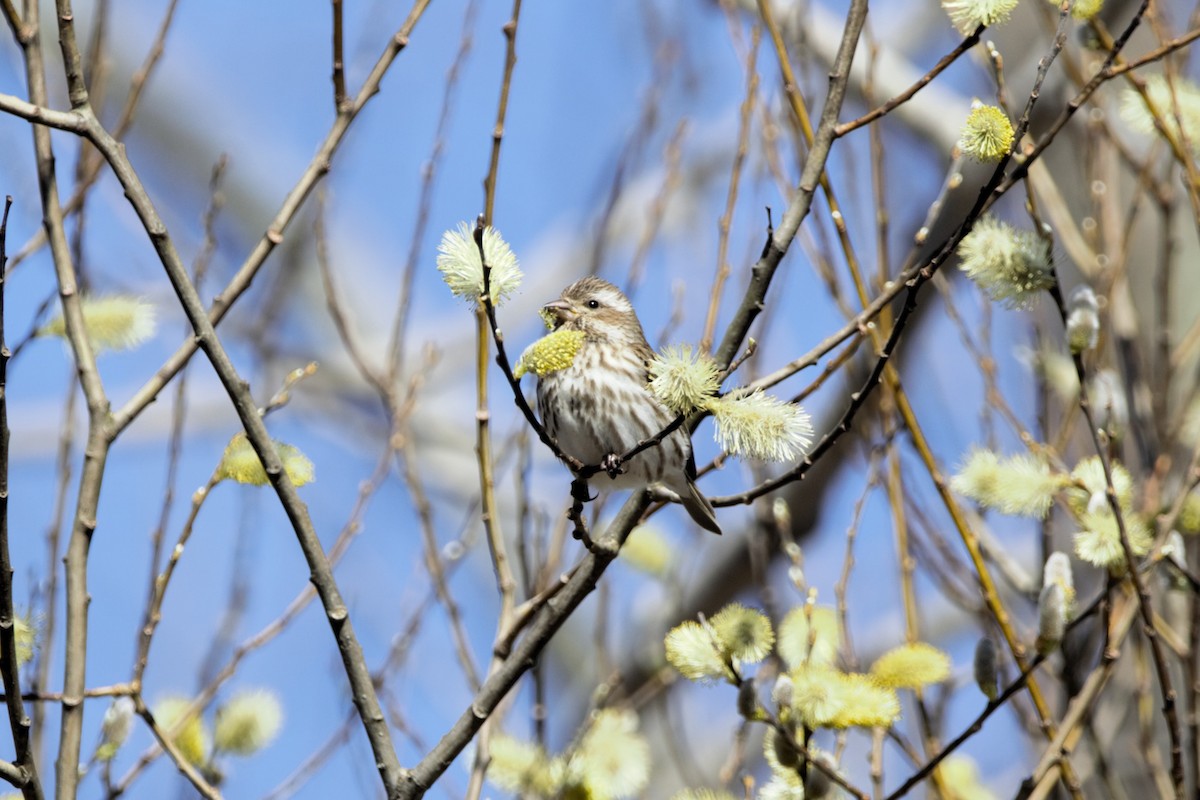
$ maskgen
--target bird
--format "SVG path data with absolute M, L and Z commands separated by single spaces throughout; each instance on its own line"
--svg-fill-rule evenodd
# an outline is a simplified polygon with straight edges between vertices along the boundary
M 540 376 L 537 388 L 537 403 L 542 424 L 564 453 L 587 465 L 614 465 L 614 459 L 666 428 L 676 416 L 649 390 L 649 365 L 654 355 L 631 302 L 618 287 L 599 277 L 587 276 L 566 287 L 559 298 L 543 306 L 542 316 L 554 330 L 581 331 L 584 338 L 570 366 Z M 616 467 L 595 473 L 601 488 L 640 489 L 655 485 L 673 495 L 700 527 L 717 534 L 722 533 L 712 506 L 696 485 L 696 468 L 688 429 L 681 426 L 658 443 Z

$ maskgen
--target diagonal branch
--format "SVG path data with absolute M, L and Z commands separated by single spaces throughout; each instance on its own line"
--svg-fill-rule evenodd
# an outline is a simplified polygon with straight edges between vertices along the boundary
M 330 565 L 305 506 L 285 471 L 246 382 L 241 378 L 217 336 L 213 325 L 163 223 L 122 148 L 98 122 L 88 108 L 83 113 L 88 124 L 87 137 L 109 163 L 147 232 L 195 334 L 197 345 L 207 356 L 223 385 L 246 432 L 248 439 L 262 463 L 296 535 L 310 570 L 310 579 L 316 588 L 335 638 L 352 691 L 352 696 L 370 743 L 384 785 L 390 792 L 398 783 L 401 770 L 391 742 L 390 732 L 345 605 L 336 584 Z M 114 436 L 119 432 L 115 419 L 108 432 Z
M 48 170 L 52 169 L 47 131 L 37 126 L 38 151 L 47 220 L 56 213 L 60 230 L 50 232 L 67 324 L 92 418 L 75 528 L 68 554 L 68 645 L 57 790 L 62 797 L 72 796 L 78 777 L 86 641 L 86 558 L 95 519 L 104 459 L 110 444 L 199 347 L 204 351 L 219 376 L 276 491 L 298 539 L 336 639 L 357 708 L 373 750 L 383 783 L 390 794 L 398 784 L 401 770 L 390 740 L 390 733 L 345 606 L 312 523 L 271 442 L 248 387 L 235 370 L 155 208 L 121 146 L 100 123 L 89 105 L 74 34 L 73 15 L 69 0 L 57 0 L 60 40 L 74 115 L 55 120 L 80 133 L 100 151 L 124 189 L 158 255 L 196 335 L 185 353 L 168 363 L 116 419 L 110 416 L 79 313 L 68 254 L 60 253 L 61 211 Z M 393 38 L 359 98 L 364 103 L 376 89 L 384 71 L 407 42 L 407 35 L 428 2 L 418 0 L 401 34 Z M 253 255 L 246 283 L 282 235 L 282 230 L 269 230 L 256 263 Z M 361 103 L 340 117 L 329 139 L 336 143 Z M 30 93 L 35 107 L 25 112 L 46 115 L 44 81 L 40 93 Z M 303 182 L 290 199 L 294 204 L 284 224 L 312 186 Z M 31 76 L 41 71 L 40 59 L 27 59 Z M 328 160 L 315 164 L 314 178 L 328 169 Z M 224 305 L 218 297 L 218 310 L 228 310 L 229 297 Z
M 844 32 L 829 77 L 829 89 L 813 143 L 808 153 L 800 182 L 778 227 L 770 238 L 762 255 L 751 271 L 750 284 L 714 355 L 719 366 L 724 369 L 732 362 L 752 324 L 762 310 L 772 278 L 811 208 L 812 201 L 835 139 L 837 122 L 847 90 L 855 50 L 867 15 L 868 3 L 863 0 L 855 0 L 850 6 Z

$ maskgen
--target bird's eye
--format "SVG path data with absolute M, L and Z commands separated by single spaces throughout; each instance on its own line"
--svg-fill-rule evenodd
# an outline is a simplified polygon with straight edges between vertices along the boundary
M 600 303 L 597 299 L 588 300 L 586 304 L 589 309 L 596 309 L 600 307 Z

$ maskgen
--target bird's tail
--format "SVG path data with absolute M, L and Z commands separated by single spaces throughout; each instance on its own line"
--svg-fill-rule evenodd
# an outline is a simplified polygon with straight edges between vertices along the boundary
M 716 519 L 713 507 L 709 501 L 700 491 L 694 480 L 688 479 L 685 491 L 679 493 L 680 499 L 684 507 L 695 522 L 705 529 L 718 535 L 722 532 Z

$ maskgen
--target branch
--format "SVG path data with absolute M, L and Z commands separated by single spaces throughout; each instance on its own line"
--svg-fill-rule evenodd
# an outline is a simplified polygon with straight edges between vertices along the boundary
M 371 745 L 384 786 L 390 791 L 399 781 L 400 767 L 391 743 L 391 737 L 360 647 L 328 561 L 304 504 L 284 469 L 246 382 L 241 378 L 221 343 L 166 229 L 120 144 L 112 138 L 88 109 L 85 114 L 89 124 L 87 136 L 109 163 L 141 221 L 157 253 L 172 286 L 195 333 L 195 339 L 213 366 L 287 515 L 310 570 L 310 579 L 316 588 L 335 638 L 356 706 Z M 114 437 L 121 431 L 114 420 L 108 432 Z
M 44 228 L 48 237 L 67 336 L 74 359 L 76 374 L 88 407 L 89 428 L 65 563 L 66 591 L 66 612 L 63 693 L 58 756 L 55 765 L 57 795 L 72 798 L 78 785 L 84 691 L 86 687 L 86 651 L 88 631 L 87 559 L 96 519 L 101 484 L 110 442 L 103 434 L 110 407 L 84 325 L 76 272 L 65 231 L 63 211 L 59 200 L 54 153 L 48 127 L 34 124 L 33 135 Z M 0 109 L 11 105 L 47 124 L 74 126 L 86 121 L 85 115 L 50 112 L 41 44 L 38 3 L 26 2 L 26 37 L 18 39 L 23 49 L 30 104 L 5 96 L 0 98 Z M 74 48 L 74 36 L 69 17 L 65 21 L 60 10 L 60 37 L 64 42 L 64 62 L 75 67 L 71 81 L 72 101 L 81 96 L 86 102 L 86 90 L 80 95 L 79 54 L 70 55 L 67 43 Z
M 11 762 L 0 759 L 0 778 L 7 781 L 14 786 L 23 786 L 26 779 L 25 773 L 22 769 Z
M 625 504 L 595 547 L 580 563 L 565 586 L 547 599 L 545 606 L 512 652 L 488 678 L 459 719 L 440 741 L 406 776 L 397 797 L 406 800 L 423 797 L 425 793 L 465 747 L 518 680 L 531 668 L 548 642 L 579 605 L 596 586 L 604 572 L 616 557 L 622 544 L 649 504 L 647 492 L 637 492 Z
M 343 45 L 344 38 L 343 31 L 343 0 L 332 0 L 332 79 L 334 87 L 334 102 L 335 112 L 342 113 L 346 100 Z
M 495 574 L 500 603 L 498 614 L 496 641 L 510 625 L 516 601 L 516 583 L 510 564 L 506 543 L 500 528 L 495 496 L 494 468 L 488 402 L 488 377 L 489 331 L 493 340 L 496 336 L 494 308 L 491 307 L 490 268 L 484 253 L 483 239 L 484 227 L 493 223 L 500 155 L 509 97 L 516 60 L 516 36 L 520 18 L 521 0 L 513 0 L 511 17 L 501 28 L 506 39 L 506 52 L 488 170 L 484 180 L 484 212 L 476 224 L 474 236 L 483 271 L 483 294 L 487 299 L 487 304 L 477 303 L 475 310 L 476 332 L 476 384 L 477 406 L 476 416 L 477 452 L 482 520 Z M 466 794 L 468 800 L 479 798 L 489 758 L 489 727 L 480 734 Z M 489 673 L 499 666 L 500 659 L 493 654 Z
M 167 33 L 170 29 L 179 0 L 170 0 L 161 24 L 143 62 L 132 75 L 126 100 L 113 130 L 114 137 L 121 140 L 131 127 L 146 85 L 162 56 Z M 103 160 L 90 151 L 81 154 L 76 185 L 63 207 L 64 216 L 69 216 L 80 210 L 88 193 L 100 175 Z M 20 262 L 31 255 L 46 242 L 44 229 L 39 229 L 13 258 L 11 268 L 15 269 Z
M 1151 654 L 1162 697 L 1162 709 L 1167 725 L 1170 740 L 1171 778 L 1177 798 L 1184 798 L 1184 772 L 1180 726 L 1176 705 L 1176 697 L 1159 634 L 1154 623 L 1154 611 L 1149 591 L 1137 567 L 1136 557 L 1133 551 L 1125 518 L 1113 481 L 1112 463 L 1093 412 L 1087 389 L 1086 374 L 1081 353 L 1074 353 L 1073 360 L 1079 384 L 1078 404 L 1083 414 L 1103 470 L 1106 486 L 1105 493 L 1108 504 L 1116 521 L 1121 549 L 1124 556 L 1128 574 L 1135 590 L 1144 633 L 1150 645 Z M 1058 289 L 1056 275 L 1056 286 L 1051 290 L 1065 330 L 1067 319 L 1067 313 L 1061 293 Z
M 838 125 L 835 130 L 835 136 L 839 138 L 889 113 L 909 100 L 978 42 L 986 27 L 980 26 L 908 88 L 886 102 L 855 120 Z
M 200 795 L 208 800 L 221 800 L 222 794 L 206 780 L 181 752 L 173 739 L 192 717 L 185 711 L 180 717 L 171 730 L 165 731 L 157 724 L 152 713 L 146 706 L 140 694 L 135 694 L 134 698 L 136 710 L 146 723 L 161 748 L 166 752 L 181 774 L 190 782 Z
M 900 786 L 888 795 L 884 800 L 898 800 L 932 774 L 939 764 L 958 749 L 966 740 L 980 731 L 987 719 L 1025 686 L 1039 666 L 1050 657 L 1051 652 L 1043 654 L 1039 653 L 1027 664 L 1022 667 L 1020 675 L 993 699 L 989 701 L 982 712 L 963 730 L 961 734 L 948 743 Z M 1071 620 L 1066 630 L 1074 629 L 1083 621 L 1096 613 L 1104 599 L 1104 593 L 1100 593 L 1089 605 L 1087 609 Z
M 70 794 L 78 779 L 77 772 L 86 643 L 86 555 L 94 522 L 104 458 L 112 441 L 186 361 L 197 346 L 203 349 L 217 372 L 276 491 L 296 533 L 335 636 L 351 688 L 385 786 L 390 790 L 397 784 L 400 771 L 386 723 L 347 612 L 308 514 L 282 467 L 245 382 L 240 378 L 223 348 L 164 226 L 120 144 L 102 127 L 89 106 L 78 69 L 69 0 L 58 0 L 60 31 L 73 106 L 85 127 L 84 136 L 101 152 L 124 189 L 155 248 L 196 335 L 189 352 L 175 361 L 175 370 L 162 370 L 127 407 L 124 419 L 107 419 L 107 405 L 82 331 L 81 314 L 67 306 L 75 294 L 67 256 L 59 257 L 53 234 L 50 241 L 56 255 L 68 332 L 73 343 L 93 420 L 74 531 L 68 555 L 68 647 L 61 746 L 58 763 L 59 790 Z M 390 62 L 408 40 L 406 33 L 395 37 L 364 88 L 375 87 Z M 48 216 L 53 212 L 61 216 L 52 182 L 43 190 Z M 404 27 L 410 31 L 428 1 L 419 0 Z M 268 231 L 267 241 L 280 241 L 282 233 Z M 341 132 L 354 114 L 340 115 Z M 44 105 L 44 94 L 33 97 L 35 105 Z M 53 163 L 39 151 L 39 163 Z M 97 424 L 102 408 L 107 424 Z M 296 206 L 304 198 L 292 193 Z M 364 103 L 370 92 L 359 96 Z
M 761 311 L 773 276 L 811 208 L 812 200 L 833 144 L 837 122 L 847 90 L 854 53 L 867 15 L 868 0 L 852 0 L 842 38 L 829 77 L 829 90 L 812 146 L 809 151 L 797 190 L 791 200 L 778 229 L 774 233 L 761 257 L 751 270 L 750 284 L 714 356 L 719 366 L 725 368 L 732 362 L 752 324 Z
M 10 727 L 16 753 L 15 769 L 19 775 L 20 781 L 10 781 L 22 789 L 26 800 L 41 800 L 42 790 L 38 778 L 37 767 L 30 745 L 30 721 L 21 698 L 19 667 L 15 637 L 15 617 L 13 605 L 13 571 L 10 555 L 8 529 L 8 514 L 9 488 L 8 477 L 10 433 L 7 418 L 7 367 L 10 355 L 4 338 L 4 305 L 7 225 L 12 196 L 6 196 L 0 223 L 0 672 L 2 676 Z
M 484 216 L 485 224 L 492 224 L 494 214 L 495 194 L 498 175 L 500 151 L 503 137 L 511 83 L 516 61 L 515 42 L 521 7 L 521 0 L 513 0 L 511 19 L 503 27 L 503 32 L 506 38 L 506 56 L 496 120 L 492 136 L 493 140 L 488 173 L 485 179 L 485 193 Z
M 0 93 L 0 111 L 13 115 L 34 123 L 82 135 L 86 129 L 86 123 L 82 115 L 74 111 L 68 112 L 59 111 L 34 103 L 27 102 L 15 96 L 6 94 Z

